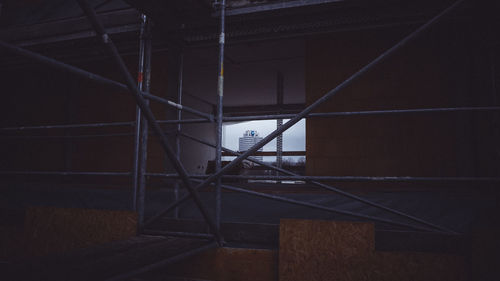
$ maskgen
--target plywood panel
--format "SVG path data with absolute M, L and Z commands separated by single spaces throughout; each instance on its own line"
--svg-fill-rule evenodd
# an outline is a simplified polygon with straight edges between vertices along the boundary
M 363 264 L 368 254 L 374 251 L 375 247 L 374 238 L 374 225 L 370 223 L 340 222 L 304 220 L 287 220 L 280 221 L 279 279 L 280 281 L 311 280 L 355 280 L 353 274 L 364 272 L 352 269 Z
M 55 253 L 61 253 L 70 250 L 108 242 L 126 239 L 136 235 L 137 223 L 137 214 L 130 211 L 119 211 L 83 209 L 55 208 L 51 207 L 35 207 L 27 209 L 25 224 L 26 254 L 30 256 L 37 256 Z
M 374 225 L 369 223 L 357 223 L 328 221 L 282 220 L 280 224 L 279 281 L 293 281 L 298 280 L 325 281 L 329 280 L 342 281 L 369 281 L 410 280 L 414 281 L 443 280 L 466 280 L 466 269 L 464 257 L 458 256 L 427 253 L 397 252 L 376 252 L 374 246 Z

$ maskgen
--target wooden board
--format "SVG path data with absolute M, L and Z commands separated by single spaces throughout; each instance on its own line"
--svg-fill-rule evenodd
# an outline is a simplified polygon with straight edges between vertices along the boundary
M 293 281 L 297 280 L 354 280 L 349 276 L 351 267 L 355 267 L 366 259 L 367 254 L 373 252 L 375 248 L 374 237 L 374 225 L 370 223 L 338 222 L 313 220 L 299 220 L 285 219 L 280 221 L 279 276 L 279 280 Z
M 375 247 L 376 251 L 396 251 L 419 252 L 441 253 L 456 254 L 465 254 L 467 249 L 466 235 L 451 235 L 439 233 L 430 233 L 410 231 L 399 231 L 375 230 Z M 279 245 L 279 224 L 257 223 L 246 223 L 224 222 L 221 225 L 221 231 L 225 241 L 229 243 L 230 247 L 248 244 L 254 245 L 254 247 L 268 249 L 278 249 Z M 207 233 L 207 227 L 204 221 L 200 220 L 182 219 L 162 218 L 151 225 L 149 229 L 160 231 L 169 231 L 201 233 Z
M 279 280 L 284 281 L 306 280 L 317 281 L 333 280 L 337 281 L 410 280 L 416 281 L 441 280 L 466 280 L 466 266 L 464 257 L 460 256 L 427 253 L 407 252 L 376 252 L 374 246 L 374 224 L 327 221 L 282 220 L 280 225 Z
M 66 252 L 66 251 L 114 241 L 127 239 L 136 235 L 137 225 L 137 214 L 130 211 L 98 210 L 88 209 L 79 209 L 44 207 L 27 208 L 25 226 L 26 256 L 41 256 L 49 254 Z

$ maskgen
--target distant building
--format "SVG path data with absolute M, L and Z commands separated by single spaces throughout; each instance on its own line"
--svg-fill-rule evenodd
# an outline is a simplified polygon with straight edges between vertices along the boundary
M 254 145 L 263 139 L 263 138 L 259 136 L 258 132 L 254 130 L 247 130 L 242 137 L 239 138 L 239 151 L 242 152 L 246 151 L 252 147 Z M 250 158 L 261 161 L 263 160 L 263 156 L 251 156 Z M 263 151 L 263 148 L 261 148 L 257 151 Z

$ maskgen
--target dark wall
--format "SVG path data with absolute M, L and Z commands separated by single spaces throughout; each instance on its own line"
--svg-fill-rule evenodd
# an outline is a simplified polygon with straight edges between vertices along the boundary
M 135 105 L 129 93 L 120 91 L 40 65 L 32 65 L 8 71 L 2 71 L 0 80 L 4 86 L 5 101 L 0 104 L 1 127 L 118 122 L 135 121 Z M 2 138 L 0 171 L 38 171 L 127 172 L 131 170 L 133 159 L 133 126 L 111 128 L 39 130 L 20 132 L 1 132 L 3 136 L 25 135 L 48 136 L 119 134 L 119 136 L 86 138 L 38 138 L 34 139 Z M 285 77 L 285 103 L 304 103 L 304 97 L 304 39 L 292 39 L 231 45 L 227 47 L 227 55 L 224 106 L 241 106 L 272 105 L 276 103 L 276 75 L 279 70 Z M 184 50 L 184 91 L 183 104 L 211 114 L 214 108 L 198 99 L 203 99 L 211 103 L 216 102 L 218 49 L 210 47 Z M 152 63 L 152 93 L 176 101 L 179 57 L 180 53 L 173 48 L 166 51 L 154 51 Z M 209 160 L 214 160 L 214 149 L 182 137 L 181 142 L 181 158 L 189 173 L 204 173 Z M 157 137 L 151 135 L 148 144 L 148 172 L 173 171 L 160 146 Z M 76 66 L 118 81 L 124 81 L 111 60 L 93 60 Z M 213 123 L 181 125 L 183 132 L 215 144 L 215 128 Z M 152 107 L 157 119 L 176 119 L 177 111 L 153 101 Z M 135 77 L 137 70 L 137 56 L 128 56 L 124 59 Z M 117 182 L 117 178 L 98 178 L 93 183 Z M 131 183 L 130 178 L 123 178 L 118 181 L 120 185 Z M 200 118 L 184 111 L 183 118 Z M 164 126 L 171 133 L 176 127 Z M 90 181 L 88 176 L 77 180 Z
M 135 121 L 135 104 L 130 93 L 118 90 L 66 73 L 42 66 L 34 65 L 31 67 L 6 71 L 1 74 L 3 101 L 0 105 L 0 127 L 121 122 Z M 22 138 L 2 137 L 0 171 L 59 171 L 126 172 L 131 170 L 133 158 L 133 126 L 75 129 L 31 130 L 23 132 L 2 132 L 3 135 L 13 135 L 45 136 L 32 139 Z M 152 92 L 158 95 L 166 96 L 166 53 L 155 53 L 152 74 Z M 90 71 L 118 81 L 123 81 L 115 65 L 109 59 L 78 64 L 77 66 Z M 148 165 L 151 171 L 163 171 L 164 165 L 163 154 L 159 146 L 151 145 L 149 150 Z M 124 58 L 132 74 L 136 76 L 137 56 L 129 56 Z M 166 107 L 155 103 L 152 108 L 157 118 L 165 119 Z M 120 136 L 68 138 L 47 138 L 47 136 L 103 135 L 104 134 L 116 134 Z M 130 182 L 126 179 L 120 182 Z
M 498 115 L 490 113 L 424 113 L 382 116 L 311 119 L 307 120 L 307 174 L 314 175 L 415 176 L 493 176 L 499 174 L 499 159 L 498 146 L 495 142 L 498 120 Z M 365 75 L 361 79 L 338 94 L 320 108 L 318 112 L 470 106 L 490 106 L 496 104 L 497 93 L 493 86 L 491 61 L 492 50 L 477 29 L 467 22 L 453 21 L 438 25 Z M 336 33 L 311 38 L 307 41 L 306 62 L 306 97 L 309 104 L 343 81 L 412 31 L 415 27 L 395 27 L 370 30 Z

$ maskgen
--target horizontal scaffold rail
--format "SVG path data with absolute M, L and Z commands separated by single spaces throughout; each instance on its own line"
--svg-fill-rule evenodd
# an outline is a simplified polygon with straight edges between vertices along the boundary
M 245 152 L 238 156 L 233 160 L 215 173 L 209 176 L 196 186 L 195 190 L 201 189 L 210 185 L 250 156 L 256 152 L 265 145 L 280 135 L 288 129 L 310 114 L 319 107 L 344 89 L 360 79 L 365 74 L 372 70 L 376 66 L 387 60 L 392 55 L 404 47 L 416 38 L 453 11 L 462 4 L 465 0 L 459 0 L 444 10 L 410 34 L 405 37 L 392 47 L 388 49 L 368 64 L 360 69 L 336 87 L 330 90 L 317 100 L 300 112 L 295 115 L 288 121 L 280 127 L 265 137 L 260 141 Z M 145 225 L 154 221 L 159 218 L 172 209 L 189 198 L 189 196 L 185 195 L 175 202 L 171 204 L 159 213 L 148 220 Z M 444 231 L 449 231 L 437 225 L 432 227 Z
M 189 193 L 212 232 L 215 236 L 218 244 L 223 246 L 223 238 L 219 230 L 200 197 L 195 187 L 191 183 L 186 170 L 184 166 L 177 157 L 170 145 L 166 135 L 163 131 L 148 104 L 141 91 L 138 89 L 134 79 L 127 67 L 124 61 L 120 55 L 116 46 L 105 29 L 102 23 L 98 18 L 93 6 L 86 0 L 77 0 L 79 5 L 86 15 L 99 38 L 115 63 L 126 82 L 126 86 L 128 90 L 132 95 L 135 100 L 137 106 L 141 109 L 141 113 L 152 129 L 158 137 L 162 148 L 177 173 L 181 175 L 181 179 L 185 187 Z
M 36 61 L 59 69 L 64 71 L 69 72 L 93 81 L 119 89 L 126 91 L 129 91 L 128 86 L 124 84 L 87 71 L 56 60 L 24 49 L 11 44 L 4 41 L 0 40 L 0 48 L 3 48 L 13 53 L 30 58 Z M 190 107 L 184 106 L 174 102 L 146 92 L 139 91 L 143 97 L 159 102 L 177 109 L 186 111 L 201 117 L 203 117 L 210 121 L 214 121 L 213 115 L 199 111 Z
M 52 176 L 130 176 L 133 174 L 129 172 L 84 172 L 68 171 L 70 172 L 62 171 L 0 171 L 0 175 L 29 175 Z
M 494 111 L 500 111 L 500 107 L 496 106 L 491 106 L 487 107 L 452 107 L 430 108 L 404 109 L 378 110 L 352 111 L 334 112 L 314 113 L 310 113 L 304 117 L 306 118 L 319 117 L 333 117 L 356 116 L 390 115 L 397 114 L 426 113 L 453 112 L 471 112 Z M 296 114 L 271 114 L 269 115 L 239 116 L 229 117 L 225 117 L 223 121 L 227 122 L 247 121 L 262 120 L 287 119 L 293 118 Z
M 382 110 L 352 111 L 318 113 L 310 113 L 303 118 L 314 118 L 323 117 L 328 118 L 352 116 L 364 116 L 383 115 L 400 114 L 423 113 L 428 113 L 467 112 L 479 112 L 500 111 L 500 107 L 495 106 L 493 107 L 454 107 L 432 108 L 408 109 Z M 20 131 L 27 130 L 50 129 L 90 128 L 95 127 L 131 126 L 135 125 L 134 121 L 128 122 L 93 123 L 85 124 L 77 124 L 37 126 L 25 126 L 0 128 L 0 131 Z M 289 119 L 295 116 L 294 114 L 274 114 L 272 115 L 258 115 L 250 116 L 224 117 L 224 122 L 237 122 L 263 120 L 285 119 Z M 197 119 L 169 120 L 158 120 L 158 124 L 189 124 L 206 123 L 211 121 L 205 118 L 203 119 L 199 118 Z
M 389 219 L 371 216 L 340 209 L 316 204 L 288 198 L 281 196 L 259 192 L 238 187 L 231 186 L 226 184 L 220 185 L 223 189 L 252 195 L 273 200 L 311 208 L 326 211 L 332 213 L 340 214 L 367 220 L 372 221 L 408 228 L 416 230 L 430 231 L 434 231 L 432 229 L 402 222 L 396 221 Z M 192 181 L 202 182 L 202 180 L 194 180 Z M 448 231 L 444 231 L 442 232 L 448 233 Z M 441 233 L 442 231 L 436 231 Z
M 222 179 L 234 179 L 257 180 L 263 181 L 264 180 L 287 181 L 323 181 L 346 182 L 500 182 L 500 177 L 424 177 L 402 176 L 299 176 L 301 175 L 289 176 L 263 175 L 222 175 Z M 152 177 L 173 178 L 179 178 L 180 176 L 174 173 L 170 174 L 164 173 L 147 173 L 147 175 Z M 200 179 L 205 179 L 211 177 L 208 175 L 190 175 L 191 178 Z

